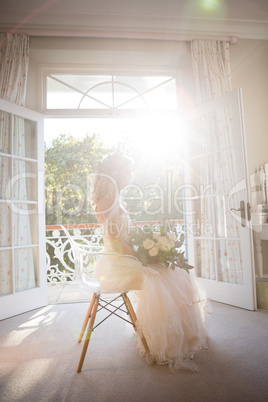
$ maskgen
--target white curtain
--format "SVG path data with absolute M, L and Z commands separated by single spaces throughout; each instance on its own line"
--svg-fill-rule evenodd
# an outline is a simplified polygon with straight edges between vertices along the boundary
M 219 109 L 208 115 L 200 125 L 199 134 L 204 145 L 203 151 L 207 156 L 203 158 L 202 167 L 199 172 L 200 183 L 209 183 L 213 185 L 213 194 L 219 194 L 208 198 L 204 209 L 203 218 L 209 222 L 214 221 L 214 233 L 212 237 L 220 238 L 220 240 L 201 239 L 197 243 L 199 266 L 202 278 L 216 279 L 215 262 L 219 261 L 219 280 L 226 282 L 242 283 L 242 265 L 240 245 L 239 236 L 239 223 L 228 213 L 228 192 L 237 181 L 236 178 L 235 157 L 231 127 L 232 113 L 229 107 Z M 191 46 L 193 67 L 198 103 L 202 104 L 225 94 L 232 90 L 229 49 L 229 42 L 210 40 L 193 40 Z M 232 196 L 231 203 L 233 207 L 239 208 L 238 201 L 235 196 Z
M 0 98 L 24 106 L 26 87 L 29 59 L 29 36 L 25 34 L 20 34 L 0 33 Z M 10 131 L 11 123 L 9 114 L 4 112 L 0 112 L 0 150 L 1 154 L 0 181 L 0 199 L 5 200 L 7 197 L 7 188 L 11 178 L 11 171 L 13 171 L 13 178 L 18 172 L 21 176 L 20 180 L 17 180 L 12 188 L 13 192 L 12 198 L 22 201 L 27 201 L 27 196 L 26 179 L 22 177 L 26 174 L 26 165 L 25 161 L 17 159 L 13 159 L 13 166 L 11 166 L 11 159 L 5 155 L 15 154 L 17 156 L 25 157 L 25 128 L 24 119 L 14 115 L 13 126 L 13 138 L 11 142 Z M 29 215 L 25 212 L 28 206 L 24 203 L 15 203 L 16 209 L 8 207 L 7 203 L 1 201 L 0 206 L 0 247 L 7 247 L 12 245 L 12 235 L 14 245 L 27 245 L 31 244 L 31 235 Z M 15 291 L 21 291 L 35 286 L 35 277 L 33 259 L 33 248 L 22 248 L 14 250 L 14 256 L 13 263 L 14 269 Z M 12 293 L 13 274 L 12 267 L 12 256 L 10 250 L 0 250 L 0 295 Z M 13 228 L 11 227 L 12 217 L 13 213 Z M 18 209 L 24 212 L 19 214 Z M 13 143 L 13 149 L 11 149 L 11 143 Z
M 6 100 L 19 105 L 24 106 L 26 90 L 26 84 L 28 71 L 29 57 L 29 36 L 25 34 L 20 34 L 0 33 L 0 67 L 1 65 L 0 74 L 0 97 Z

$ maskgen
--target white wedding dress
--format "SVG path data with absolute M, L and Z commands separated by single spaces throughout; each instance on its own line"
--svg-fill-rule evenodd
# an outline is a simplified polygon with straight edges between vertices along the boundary
M 101 283 L 104 290 L 111 292 L 120 292 L 140 289 L 136 292 L 138 301 L 136 312 L 138 321 L 137 326 L 144 334 L 151 354 L 146 357 L 148 363 L 169 364 L 170 369 L 174 372 L 181 368 L 186 368 L 195 371 L 197 367 L 192 360 L 196 351 L 207 347 L 207 333 L 204 324 L 207 299 L 202 293 L 194 277 L 182 269 L 171 270 L 160 264 L 143 267 L 135 260 L 124 257 L 118 257 L 110 255 L 102 255 L 95 267 L 95 275 Z M 128 213 L 120 205 L 120 222 L 121 238 L 128 242 L 130 219 Z M 104 235 L 105 252 L 109 253 L 114 252 L 108 237 Z M 141 354 L 144 350 L 138 336 L 137 339 Z

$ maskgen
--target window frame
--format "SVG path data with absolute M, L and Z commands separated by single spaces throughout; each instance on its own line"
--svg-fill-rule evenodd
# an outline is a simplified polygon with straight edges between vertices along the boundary
M 39 110 L 48 118 L 67 118 L 65 117 L 80 118 L 84 117 L 93 118 L 105 118 L 148 117 L 152 117 L 159 113 L 159 110 L 155 109 L 104 109 L 50 109 L 46 107 L 47 85 L 47 77 L 52 74 L 70 74 L 93 75 L 100 75 L 153 76 L 171 76 L 175 79 L 176 87 L 180 81 L 181 83 L 181 71 L 172 69 L 146 68 L 142 68 L 138 67 L 134 69 L 128 66 L 124 66 L 115 68 L 111 66 L 90 66 L 54 64 L 46 65 L 44 64 L 39 67 L 39 82 L 41 82 L 41 89 L 38 95 Z M 178 117 L 179 109 L 174 109 L 172 110 L 164 110 L 160 112 L 163 117 Z

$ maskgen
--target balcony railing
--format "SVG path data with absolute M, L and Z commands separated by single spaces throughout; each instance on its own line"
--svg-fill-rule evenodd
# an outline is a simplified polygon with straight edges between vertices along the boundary
M 47 282 L 51 284 L 54 283 L 61 283 L 69 281 L 74 281 L 74 261 L 70 243 L 65 233 L 59 225 L 46 226 L 46 256 L 47 278 Z M 65 225 L 71 235 L 74 235 L 77 241 L 83 245 L 94 246 L 102 246 L 102 232 L 101 225 L 95 224 L 75 224 L 71 225 Z M 168 223 L 170 228 L 175 230 L 179 233 L 183 232 L 183 228 L 184 220 L 170 220 Z M 142 227 L 149 224 L 157 231 L 164 222 L 157 221 L 152 222 L 134 222 L 133 225 Z

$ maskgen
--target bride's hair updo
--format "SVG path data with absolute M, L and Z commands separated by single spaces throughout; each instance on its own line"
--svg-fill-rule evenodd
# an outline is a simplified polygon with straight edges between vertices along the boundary
M 96 209 L 98 202 L 106 198 L 114 198 L 119 195 L 120 190 L 120 184 L 119 184 L 121 172 L 127 167 L 132 166 L 133 163 L 131 159 L 121 153 L 113 153 L 103 158 L 97 169 L 93 178 L 93 182 L 91 192 L 91 202 L 92 206 Z

